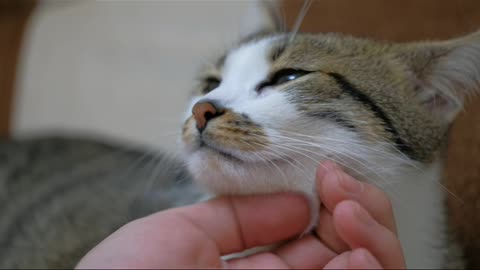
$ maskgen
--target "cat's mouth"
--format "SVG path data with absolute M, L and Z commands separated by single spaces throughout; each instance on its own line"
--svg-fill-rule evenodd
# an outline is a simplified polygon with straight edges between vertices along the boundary
M 216 155 L 227 161 L 232 162 L 237 164 L 241 163 L 246 165 L 247 164 L 258 164 L 258 160 L 257 162 L 247 159 L 239 157 L 233 153 L 227 151 L 221 148 L 211 144 L 203 140 L 201 140 L 198 146 L 197 150 L 203 151 L 207 151 L 209 154 Z M 269 159 L 263 159 L 262 161 L 266 163 L 271 163 L 281 165 L 285 163 L 290 164 L 295 161 L 293 157 L 287 156 L 280 157 Z
M 202 140 L 199 145 L 198 150 L 206 150 L 218 155 L 230 161 L 235 162 L 245 162 L 245 161 L 239 158 L 234 155 L 219 148 L 209 144 Z

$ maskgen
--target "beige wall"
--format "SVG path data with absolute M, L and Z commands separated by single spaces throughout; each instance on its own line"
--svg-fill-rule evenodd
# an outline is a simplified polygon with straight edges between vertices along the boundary
M 223 49 L 239 37 L 245 30 L 244 18 L 251 9 L 252 2 L 244 1 L 52 1 L 41 5 L 34 15 L 26 39 L 18 80 L 18 90 L 13 121 L 13 136 L 54 130 L 95 133 L 171 149 L 175 149 L 176 138 L 187 97 L 192 87 L 192 80 L 198 65 L 214 52 Z

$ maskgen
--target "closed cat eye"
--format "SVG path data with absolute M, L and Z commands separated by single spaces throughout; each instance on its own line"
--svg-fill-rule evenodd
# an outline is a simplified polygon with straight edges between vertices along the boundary
M 202 93 L 205 94 L 206 94 L 213 90 L 219 86 L 221 82 L 220 79 L 213 77 L 209 77 L 205 79 L 204 84 L 205 85 L 203 89 L 202 88 Z
M 297 79 L 311 72 L 299 69 L 295 69 L 287 68 L 289 69 L 284 69 L 280 70 L 273 74 L 270 79 L 262 83 L 257 87 L 256 91 L 261 91 L 264 87 L 271 86 L 275 86 L 283 84 Z

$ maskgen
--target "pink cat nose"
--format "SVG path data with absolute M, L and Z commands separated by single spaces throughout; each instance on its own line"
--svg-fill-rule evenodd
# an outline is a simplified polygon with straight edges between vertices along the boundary
M 204 130 L 208 122 L 212 119 L 222 114 L 224 112 L 223 111 L 217 108 L 212 102 L 200 101 L 195 104 L 192 109 L 192 113 L 196 122 L 197 129 L 201 132 Z

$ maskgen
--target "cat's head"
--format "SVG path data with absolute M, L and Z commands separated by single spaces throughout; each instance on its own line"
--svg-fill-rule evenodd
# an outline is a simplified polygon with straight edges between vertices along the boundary
M 335 34 L 305 34 L 271 33 L 248 38 L 224 54 L 203 70 L 196 93 L 187 112 L 187 118 L 183 126 L 182 139 L 188 165 L 195 178 L 214 192 L 239 194 L 272 192 L 289 190 L 305 192 L 312 190 L 315 169 L 322 160 L 332 160 L 360 179 L 378 183 L 405 171 L 431 165 L 438 160 L 449 125 L 461 108 L 465 98 L 477 88 L 480 78 L 480 33 L 453 40 L 397 44 L 391 44 Z

